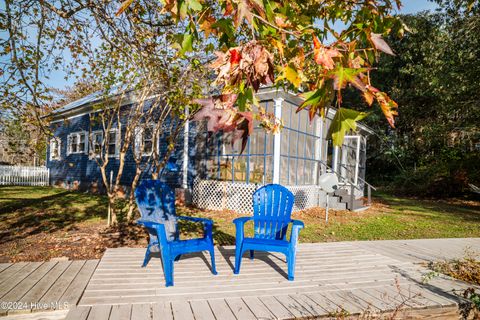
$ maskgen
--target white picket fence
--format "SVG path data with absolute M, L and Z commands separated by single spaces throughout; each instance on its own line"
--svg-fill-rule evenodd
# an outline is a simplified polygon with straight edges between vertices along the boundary
M 0 185 L 13 185 L 36 186 L 49 186 L 49 169 L 45 167 L 19 166 L 0 166 Z

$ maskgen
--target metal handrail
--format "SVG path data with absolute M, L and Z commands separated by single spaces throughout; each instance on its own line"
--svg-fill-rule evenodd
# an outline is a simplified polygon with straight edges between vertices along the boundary
M 362 191 L 362 189 L 360 188 L 347 178 L 342 177 L 339 173 L 331 168 L 328 164 L 321 160 L 316 160 L 319 162 L 327 168 L 327 170 L 331 170 L 331 172 L 335 173 L 340 180 L 346 180 L 346 182 L 350 184 L 350 207 L 352 211 L 354 199 L 355 201 L 354 190 L 355 188 L 360 191 Z M 363 178 L 357 177 L 358 179 L 362 180 L 365 185 L 367 185 L 367 205 L 371 205 L 371 189 L 376 190 L 374 191 L 378 190 L 373 186 L 364 180 Z M 344 165 L 340 164 L 340 166 L 341 166 L 349 172 L 352 173 L 352 172 L 349 168 Z
M 367 181 L 360 177 L 358 177 L 356 178 L 360 180 L 374 190 L 377 191 L 377 189 L 373 186 L 367 182 Z M 340 166 L 341 166 L 348 171 L 350 172 L 348 173 L 352 173 L 352 171 L 347 167 L 343 164 L 340 164 Z

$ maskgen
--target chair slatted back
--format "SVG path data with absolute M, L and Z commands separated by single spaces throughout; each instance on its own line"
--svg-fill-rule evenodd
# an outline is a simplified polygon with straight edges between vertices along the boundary
M 166 184 L 158 180 L 142 180 L 135 191 L 135 196 L 137 205 L 140 211 L 142 220 L 157 222 L 164 224 L 167 235 L 166 234 L 168 241 L 176 240 L 178 237 L 176 212 L 175 207 L 175 192 Z
M 273 240 L 285 240 L 286 235 L 294 202 L 294 195 L 286 188 L 277 184 L 270 184 L 264 186 L 256 191 L 253 196 L 254 216 L 254 237 L 257 238 Z

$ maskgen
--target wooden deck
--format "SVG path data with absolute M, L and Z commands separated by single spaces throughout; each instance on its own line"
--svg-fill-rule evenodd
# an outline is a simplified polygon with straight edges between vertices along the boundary
M 480 251 L 480 239 L 449 239 L 445 240 L 428 240 L 303 244 L 299 246 L 295 282 L 287 281 L 285 257 L 275 254 L 257 253 L 254 261 L 244 257 L 240 275 L 233 275 L 234 247 L 219 247 L 216 251 L 218 276 L 214 276 L 210 273 L 208 256 L 194 255 L 183 257 L 175 266 L 175 287 L 165 288 L 160 259 L 153 259 L 146 268 L 139 267 L 145 250 L 127 248 L 109 249 L 102 258 L 83 295 L 76 312 L 89 319 L 95 319 L 97 313 L 110 314 L 110 319 L 222 319 L 280 319 L 317 317 L 338 314 L 356 314 L 368 312 L 374 314 L 394 312 L 403 306 L 407 309 L 399 314 L 434 315 L 448 317 L 457 315 L 459 298 L 452 293 L 453 289 L 466 289 L 466 284 L 443 277 L 437 277 L 424 284 L 423 276 L 430 272 L 415 262 L 462 257 L 467 246 Z M 83 318 L 76 313 L 73 319 Z
M 69 309 L 77 304 L 99 261 L 95 260 L 81 261 L 77 261 L 23 262 L 11 264 L 0 264 L 0 316 L 8 314 L 35 312 L 43 312 L 51 310 Z
M 165 288 L 161 262 L 155 256 L 146 268 L 140 267 L 145 249 L 127 248 L 108 249 L 100 261 L 25 263 L 0 265 L 0 301 L 46 302 L 56 306 L 67 300 L 70 310 L 66 319 L 163 319 L 283 319 L 329 317 L 349 314 L 394 315 L 398 318 L 412 317 L 421 319 L 434 316 L 447 319 L 458 318 L 460 298 L 451 290 L 464 290 L 469 285 L 443 276 L 434 278 L 427 283 L 423 282 L 423 276 L 430 272 L 418 262 L 463 257 L 466 248 L 480 252 L 480 239 L 441 239 L 431 240 L 377 241 L 304 244 L 299 245 L 295 282 L 287 281 L 285 258 L 277 254 L 257 253 L 254 260 L 244 257 L 240 275 L 233 275 L 234 247 L 216 247 L 216 256 L 218 276 L 211 275 L 208 256 L 201 254 L 185 256 L 175 264 L 175 287 Z M 59 310 L 51 314 L 51 319 L 61 319 L 65 316 Z M 14 320 L 17 310 L 4 310 Z M 28 311 L 45 311 L 40 308 L 32 308 Z

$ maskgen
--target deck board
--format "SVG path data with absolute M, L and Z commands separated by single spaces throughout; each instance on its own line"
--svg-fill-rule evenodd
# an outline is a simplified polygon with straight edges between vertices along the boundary
M 67 309 L 77 304 L 99 260 L 86 261 L 34 262 L 14 264 L 3 270 L 2 274 L 7 274 L 10 276 L 4 280 L 0 286 L 0 293 L 1 301 L 15 303 L 15 308 L 11 305 L 7 308 L 0 309 L 0 315 L 13 315 L 18 313 L 35 312 L 43 313 L 49 311 Z
M 148 320 L 203 319 L 284 319 L 337 316 L 364 314 L 392 314 L 401 305 L 402 316 L 425 318 L 430 315 L 447 318 L 458 313 L 458 305 L 464 301 L 452 293 L 452 289 L 463 290 L 471 285 L 443 276 L 435 277 L 427 283 L 423 283 L 423 275 L 429 271 L 420 262 L 464 257 L 466 248 L 480 253 L 480 239 L 428 239 L 420 240 L 343 242 L 299 245 L 295 278 L 293 282 L 286 280 L 287 268 L 283 255 L 257 252 L 254 260 L 244 258 L 239 276 L 233 274 L 234 247 L 217 247 L 215 251 L 218 273 L 217 277 L 210 273 L 208 255 L 199 254 L 185 255 L 175 265 L 174 277 L 175 287 L 165 287 L 162 267 L 159 258 L 154 256 L 146 268 L 140 267 L 144 254 L 144 248 L 122 248 L 108 249 L 101 260 L 0 264 L 0 300 L 10 299 L 29 302 L 56 303 L 58 309 L 69 308 L 68 318 L 89 320 L 102 319 Z M 39 315 L 46 310 L 33 308 Z M 13 316 L 16 311 L 12 310 L 8 314 Z

